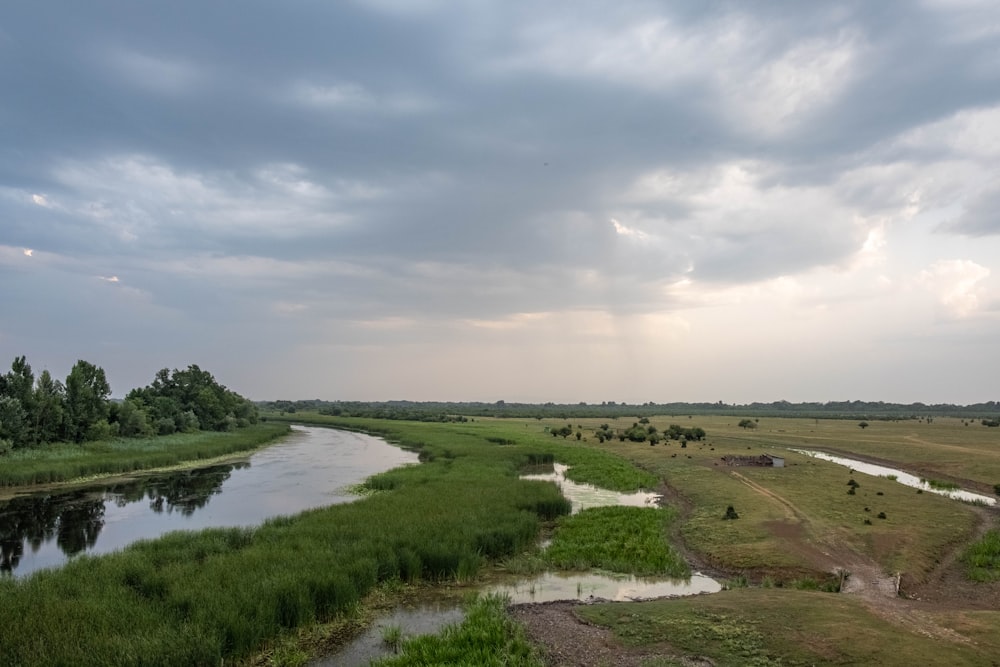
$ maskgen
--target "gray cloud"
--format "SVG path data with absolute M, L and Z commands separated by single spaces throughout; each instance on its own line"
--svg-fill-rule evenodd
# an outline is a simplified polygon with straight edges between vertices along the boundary
M 995 235 L 997 192 L 986 185 L 965 186 L 947 173 L 994 173 L 999 152 L 974 152 L 954 119 L 1000 105 L 994 11 L 988 4 L 691 2 L 673 3 L 401 3 L 382 1 L 345 3 L 242 3 L 237 7 L 180 1 L 154 9 L 128 2 L 22 4 L 0 10 L 0 82 L 10 94 L 0 104 L 0 247 L 14 248 L 0 264 L 11 319 L 0 324 L 0 350 L 20 355 L 27 340 L 42 352 L 57 347 L 56 323 L 34 315 L 37 305 L 87 322 L 80 337 L 134 351 L 140 339 L 176 358 L 221 335 L 247 336 L 249 349 L 266 350 L 269 338 L 291 348 L 350 332 L 351 322 L 414 318 L 436 322 L 575 310 L 632 315 L 681 309 L 670 287 L 682 280 L 721 289 L 853 264 L 874 229 L 888 228 L 907 211 L 950 211 L 937 227 L 959 235 Z M 16 249 L 33 248 L 52 261 L 24 264 Z

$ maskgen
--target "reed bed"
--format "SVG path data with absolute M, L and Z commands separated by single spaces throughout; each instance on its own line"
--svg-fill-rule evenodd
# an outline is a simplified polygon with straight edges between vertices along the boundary
M 423 665 L 474 665 L 488 667 L 542 667 L 543 663 L 537 652 L 527 640 L 523 628 L 506 613 L 507 598 L 495 596 L 487 596 L 476 599 L 470 606 L 465 619 L 462 623 L 448 626 L 439 634 L 421 636 L 403 640 L 400 646 L 399 654 L 374 663 L 379 667 L 405 667 Z
M 377 583 L 391 581 L 472 579 L 483 563 L 532 549 L 542 521 L 570 512 L 554 484 L 517 479 L 517 471 L 528 457 L 521 447 L 484 445 L 480 435 L 403 429 L 393 435 L 407 437 L 413 447 L 429 453 L 427 464 L 399 469 L 373 478 L 370 485 L 392 491 L 373 493 L 353 503 L 308 511 L 294 517 L 275 519 L 253 529 L 222 529 L 172 533 L 106 556 L 77 558 L 61 569 L 40 572 L 22 580 L 0 580 L 0 606 L 7 620 L 0 628 L 0 651 L 5 665 L 206 665 L 242 659 L 296 628 L 350 612 Z
M 600 568 L 616 572 L 646 576 L 667 576 L 680 577 L 691 576 L 687 562 L 667 543 L 666 532 L 677 513 L 671 508 L 614 507 L 589 508 L 577 514 L 559 519 L 550 545 L 545 552 L 546 561 L 558 568 L 577 570 Z

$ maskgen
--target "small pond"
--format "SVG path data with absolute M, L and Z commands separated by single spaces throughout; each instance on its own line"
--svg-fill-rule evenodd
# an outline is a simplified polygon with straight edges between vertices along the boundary
M 997 499 L 989 496 L 959 489 L 947 489 L 935 488 L 919 477 L 894 468 L 865 462 L 812 450 L 796 449 L 792 448 L 791 451 L 838 464 L 868 475 L 892 479 L 904 485 L 958 500 L 992 506 L 996 504 Z
M 554 463 L 552 472 L 521 475 L 522 479 L 549 481 L 555 482 L 564 496 L 571 501 L 573 514 L 592 507 L 613 506 L 657 506 L 661 496 L 657 494 L 649 492 L 621 493 L 586 484 L 580 484 L 566 478 L 566 472 L 570 466 Z
M 560 601 L 633 601 L 719 592 L 722 588 L 720 583 L 702 574 L 694 573 L 690 579 L 651 579 L 608 573 L 593 573 L 547 572 L 537 576 L 520 580 L 515 583 L 492 586 L 487 591 L 508 595 L 514 604 L 537 603 Z
M 170 531 L 257 525 L 269 518 L 353 500 L 349 487 L 376 473 L 417 461 L 417 454 L 400 449 L 374 436 L 333 429 L 295 426 L 290 436 L 249 456 L 246 461 L 175 472 L 141 475 L 71 490 L 20 495 L 0 503 L 0 572 L 22 576 L 43 568 L 60 566 L 79 553 L 99 554 L 114 551 L 140 539 L 154 538 Z

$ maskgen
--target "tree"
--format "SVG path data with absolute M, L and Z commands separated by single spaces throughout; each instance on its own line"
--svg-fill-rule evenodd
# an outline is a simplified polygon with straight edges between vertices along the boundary
M 33 444 L 36 439 L 30 416 L 34 402 L 32 389 L 34 378 L 30 365 L 26 361 L 26 356 L 15 357 L 9 372 L 0 377 L 0 439 L 9 440 L 12 447 L 17 448 Z
M 142 389 L 136 389 L 129 393 L 127 398 L 140 401 L 149 412 L 151 420 L 158 432 L 165 433 L 198 429 L 223 431 L 245 426 L 256 422 L 258 418 L 257 408 L 253 403 L 218 383 L 210 373 L 201 369 L 195 364 L 182 371 L 162 369 L 157 372 L 152 384 Z
M 118 434 L 123 437 L 141 437 L 151 435 L 153 431 L 148 414 L 140 402 L 133 400 L 125 400 L 113 410 L 113 418 L 118 424 Z
M 858 425 L 862 430 L 866 429 L 869 425 L 870 424 L 866 421 L 861 421 Z
M 0 396 L 0 440 L 8 441 L 11 447 L 16 448 L 22 447 L 30 441 L 31 435 L 27 418 L 27 414 L 18 400 L 9 396 Z
M 738 424 L 738 426 L 744 429 L 753 429 L 757 428 L 757 423 L 750 419 L 742 419 Z
M 108 400 L 111 391 L 103 369 L 83 360 L 78 360 L 67 377 L 65 385 L 66 397 L 66 438 L 74 442 L 82 442 L 88 438 L 88 432 L 100 423 L 105 421 L 109 411 Z
M 35 431 L 36 441 L 41 443 L 57 441 L 63 436 L 65 416 L 64 404 L 65 400 L 65 390 L 62 383 L 53 379 L 48 370 L 43 370 L 36 383 L 34 390 L 34 412 L 32 416 L 33 427 Z

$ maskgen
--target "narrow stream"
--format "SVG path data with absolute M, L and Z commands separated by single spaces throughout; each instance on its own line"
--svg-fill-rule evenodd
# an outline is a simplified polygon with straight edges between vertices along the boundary
M 370 435 L 325 428 L 294 426 L 292 435 L 249 456 L 246 461 L 176 472 L 146 474 L 84 488 L 22 495 L 0 502 L 0 573 L 22 577 L 43 568 L 58 567 L 80 553 L 99 554 L 115 551 L 141 539 L 154 538 L 171 531 L 258 525 L 269 518 L 356 499 L 348 488 L 374 474 L 417 461 L 417 456 Z
M 916 476 L 894 468 L 865 462 L 812 450 L 790 448 L 790 450 L 802 454 L 841 465 L 867 475 L 891 479 L 901 484 L 958 500 L 990 506 L 996 505 L 997 499 L 992 497 L 961 489 L 947 489 L 935 488 L 926 481 Z

